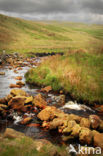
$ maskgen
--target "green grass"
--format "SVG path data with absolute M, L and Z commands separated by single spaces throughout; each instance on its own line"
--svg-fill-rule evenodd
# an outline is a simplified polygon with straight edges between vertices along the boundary
M 0 15 L 0 51 L 2 52 L 3 49 L 10 53 L 16 51 L 21 53 L 26 54 L 30 52 L 60 52 L 68 52 L 69 49 L 81 49 L 79 48 L 92 52 L 102 51 L 100 50 L 103 49 L 103 26 L 97 25 L 89 25 L 78 23 L 63 22 L 45 21 L 39 21 L 33 22 L 35 21 L 29 21 L 17 18 L 7 17 L 9 16 Z
M 98 102 L 102 104 L 103 100 L 103 54 L 93 54 L 85 52 L 79 51 L 73 51 L 68 54 L 64 56 L 57 56 L 51 57 L 47 60 L 41 63 L 41 65 L 35 69 L 29 69 L 31 70 L 26 73 L 26 78 L 27 82 L 34 84 L 43 85 L 45 86 L 50 85 L 52 86 L 53 90 L 64 90 L 64 92 L 71 94 L 71 96 L 75 99 L 79 101 L 81 100 L 89 102 L 89 103 Z
M 11 139 L 2 139 L 2 142 L 0 139 L 0 156 L 50 156 L 51 152 L 56 151 L 61 154 L 61 153 L 65 153 L 65 156 L 66 156 L 66 152 L 65 148 L 67 147 L 63 146 L 60 146 L 60 147 L 56 145 L 50 144 L 52 143 L 47 143 L 45 146 L 44 144 L 40 151 L 37 150 L 37 146 L 38 147 L 41 146 L 42 142 L 42 140 L 40 145 L 40 139 L 39 141 L 39 145 L 37 139 L 36 141 L 31 139 L 32 138 L 24 137 L 23 138 Z M 38 143 L 38 146 L 37 145 Z

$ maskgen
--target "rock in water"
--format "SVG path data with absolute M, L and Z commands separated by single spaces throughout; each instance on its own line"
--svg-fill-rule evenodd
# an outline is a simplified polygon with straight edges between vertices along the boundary
M 8 103 L 8 106 L 10 106 L 14 109 L 19 110 L 17 109 L 22 110 L 24 107 L 24 105 L 26 98 L 25 96 L 15 96 L 17 97 L 13 97 Z
M 0 75 L 5 75 L 5 72 L 0 72 Z
M 12 89 L 10 93 L 11 95 L 16 96 L 26 96 L 27 95 L 25 91 L 20 89 Z
M 47 106 L 47 103 L 43 96 L 40 94 L 38 94 L 38 95 L 34 97 L 33 102 L 34 105 L 40 108 L 45 108 L 43 107 Z

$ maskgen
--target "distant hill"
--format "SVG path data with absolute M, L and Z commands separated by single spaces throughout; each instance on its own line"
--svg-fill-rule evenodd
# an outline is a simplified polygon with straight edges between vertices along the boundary
M 0 52 L 4 49 L 9 52 L 17 51 L 22 52 L 48 52 L 53 51 L 55 52 L 64 51 L 64 52 L 71 48 L 75 49 L 82 49 L 92 51 L 100 49 L 103 47 L 103 25 L 89 25 L 78 23 L 60 22 L 54 21 L 48 22 L 50 21 L 39 21 L 33 22 L 35 21 L 29 21 L 17 18 L 10 17 L 6 16 L 0 14 Z

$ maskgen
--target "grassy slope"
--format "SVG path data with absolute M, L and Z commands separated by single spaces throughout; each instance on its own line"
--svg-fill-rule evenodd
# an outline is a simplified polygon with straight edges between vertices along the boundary
M 103 25 L 89 25 L 77 23 L 61 22 L 51 21 L 53 22 L 38 22 L 28 21 L 16 18 L 13 18 L 2 15 L 0 15 L 0 51 L 5 48 L 8 52 L 17 51 L 24 53 L 31 52 L 29 51 L 36 52 L 48 52 L 52 51 L 59 52 L 61 51 L 69 53 L 71 49 L 81 49 L 79 53 L 70 55 L 65 57 L 66 58 L 61 57 L 51 59 L 49 63 L 48 61 L 44 63 L 32 73 L 28 74 L 27 80 L 32 79 L 33 82 L 37 81 L 38 76 L 41 76 L 40 71 L 42 74 L 43 79 L 38 80 L 38 83 L 52 84 L 54 89 L 64 88 L 64 90 L 69 92 L 78 99 L 82 99 L 92 101 L 102 101 L 103 94 L 103 90 L 102 88 L 103 82 L 102 78 L 103 74 L 102 70 L 103 54 Z M 45 67 L 48 67 L 46 72 L 44 71 Z M 82 56 L 81 53 L 85 53 Z M 49 71 L 49 74 L 45 73 Z M 44 80 L 46 82 L 41 82 Z
M 31 52 L 29 51 L 36 52 L 48 52 L 53 51 L 57 52 L 62 51 L 68 51 L 69 48 L 76 48 L 76 49 L 80 48 L 85 49 L 89 49 L 89 51 L 97 51 L 97 49 L 101 49 L 102 48 L 103 30 L 103 26 L 93 25 L 78 24 L 66 22 L 39 22 L 28 21 L 21 19 L 9 17 L 2 15 L 0 15 L 0 50 L 5 49 L 8 51 Z
M 51 85 L 54 91 L 55 90 L 63 90 L 67 93 L 70 93 L 73 98 L 79 101 L 81 100 L 89 102 L 89 103 L 98 102 L 102 104 L 103 102 L 103 54 L 93 54 L 85 53 L 81 51 L 77 52 L 71 52 L 70 54 L 63 56 L 57 56 L 51 57 L 47 60 L 44 61 L 39 67 L 35 69 L 31 69 L 26 75 L 26 77 L 27 81 L 31 83 L 35 83 L 39 85 Z

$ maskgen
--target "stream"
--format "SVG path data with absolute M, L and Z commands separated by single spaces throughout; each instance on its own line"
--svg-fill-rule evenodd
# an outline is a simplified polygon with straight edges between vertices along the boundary
M 45 96 L 48 103 L 48 105 L 52 105 L 56 106 L 60 109 L 66 113 L 71 114 L 71 113 L 85 117 L 87 117 L 92 114 L 96 114 L 96 112 L 91 108 L 85 105 L 79 104 L 75 102 L 71 101 L 69 101 L 69 104 L 66 104 L 62 107 L 56 105 L 60 97 L 60 95 L 55 93 L 41 93 L 39 88 L 35 86 L 31 86 L 27 84 L 26 84 L 24 75 L 30 68 L 30 62 L 25 62 L 27 65 L 23 67 L 22 66 L 22 70 L 18 70 L 18 73 L 16 73 L 15 74 L 14 69 L 9 69 L 9 65 L 7 65 L 2 68 L 0 68 L 0 72 L 5 72 L 5 75 L 0 75 L 0 98 L 2 98 L 6 96 L 10 93 L 11 88 L 9 88 L 10 84 L 16 84 L 17 80 L 15 80 L 15 77 L 20 76 L 24 77 L 23 78 L 22 81 L 25 82 L 25 86 L 22 89 L 26 91 L 29 94 L 34 96 L 38 94 L 39 93 L 43 94 Z M 39 126 L 40 122 L 37 118 L 36 115 L 36 113 L 32 112 L 26 113 L 27 116 L 33 116 L 34 118 L 33 122 L 32 120 L 32 125 L 34 126 L 28 126 L 19 124 L 19 122 L 22 118 L 22 115 L 19 116 L 19 115 L 14 112 L 12 113 L 14 120 L 14 121 L 9 120 L 7 116 L 7 119 L 3 120 L 0 119 L 0 122 L 1 132 L 4 132 L 5 128 L 9 127 L 21 132 L 25 133 L 26 135 L 31 137 L 35 139 L 47 139 L 55 143 L 60 143 L 61 138 L 59 134 L 55 131 L 49 131 L 44 129 Z M 34 62 L 35 63 L 41 62 L 39 61 L 42 59 L 38 58 L 34 59 L 34 60 L 31 58 Z M 31 66 L 35 68 L 36 68 L 35 64 L 34 66 Z

